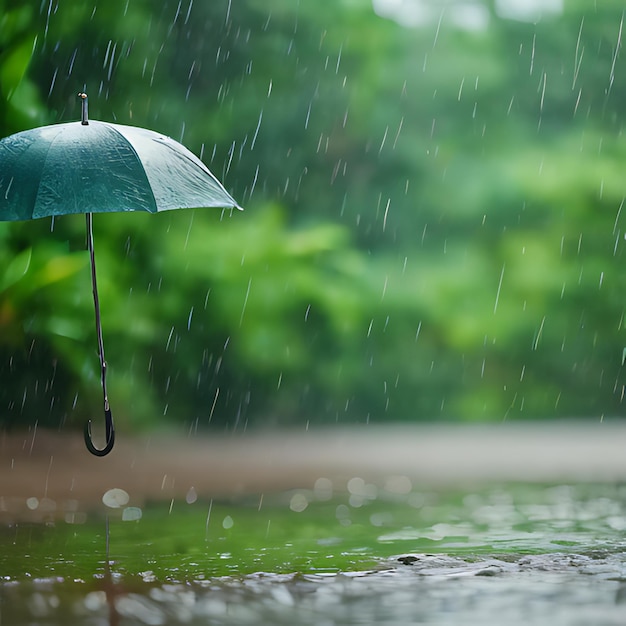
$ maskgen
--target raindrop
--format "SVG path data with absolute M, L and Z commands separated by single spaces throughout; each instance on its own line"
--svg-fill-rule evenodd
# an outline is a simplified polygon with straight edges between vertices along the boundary
M 50 97 L 54 87 L 58 71 L 58 68 L 56 68 L 53 75 L 51 82 L 50 89 L 49 87 L 48 97 Z
M 320 477 L 315 481 L 313 490 L 316 498 L 321 501 L 327 501 L 332 499 L 333 493 L 333 484 L 332 480 L 324 477 Z
M 263 114 L 263 109 L 261 109 L 259 116 L 259 117 L 255 131 L 253 137 L 250 148 L 251 152 L 254 149 L 257 138 L 260 128 L 262 122 Z M 257 170 L 258 172 L 258 167 Z
M 385 333 L 387 329 L 390 318 L 390 316 L 386 316 L 386 319 L 383 328 L 383 333 Z
M 347 505 L 343 504 L 339 504 L 336 508 L 335 513 L 337 519 L 339 523 L 343 526 L 351 526 L 350 514 L 350 510 Z
M 50 17 L 53 3 L 53 0 L 49 0 L 46 18 L 46 20 L 44 32 L 44 41 L 47 37 L 47 33 L 48 35 Z
M 387 138 L 389 128 L 388 124 L 385 128 L 385 129 L 378 152 L 380 156 L 380 152 L 381 153 L 383 149 Z
M 335 71 L 336 75 L 338 75 L 340 65 L 342 56 L 343 48 L 343 42 L 340 46 L 337 58 L 337 61 Z
M 190 310 L 190 312 L 188 318 L 187 330 L 189 331 L 191 325 L 194 308 L 193 305 Z
M 168 36 L 170 35 L 179 17 L 182 4 L 182 0 L 179 0 L 177 7 L 177 9 L 174 17 L 168 29 Z
M 39 499 L 35 497 L 29 497 L 26 501 L 26 503 L 27 507 L 31 510 L 35 510 L 38 508 L 39 504 Z
M 208 422 L 210 423 L 212 420 L 216 405 L 220 391 L 219 386 L 216 391 L 209 415 Z
M 437 42 L 440 32 L 441 27 L 445 12 L 445 9 L 441 11 L 441 12 L 437 26 L 433 42 L 433 48 L 436 46 Z
M 581 50 L 581 40 L 582 32 L 584 24 L 584 16 L 582 17 L 577 39 L 575 53 L 574 71 L 573 75 L 572 90 L 574 89 L 578 76 L 579 72 L 581 66 L 584 53 L 584 46 Z M 580 95 L 581 91 L 579 91 L 579 99 Z M 578 55 L 580 50 L 580 56 Z
M 295 512 L 303 512 L 307 508 L 309 503 L 306 495 L 300 492 L 296 492 L 291 498 L 289 506 L 290 509 Z
M 252 182 L 250 191 L 249 196 L 251 198 L 254 192 L 257 183 L 260 165 L 257 164 L 254 177 Z
M 384 213 L 383 222 L 383 226 L 382 231 L 385 232 L 386 228 L 388 215 L 391 199 L 392 198 L 388 198 L 385 209 Z
M 465 77 L 463 77 L 461 81 L 457 97 L 457 101 L 460 101 L 461 99 L 463 88 L 465 80 Z
M 614 81 L 615 73 L 615 68 L 616 62 L 619 52 L 621 48 L 621 42 L 623 27 L 624 15 L 622 12 L 622 16 L 620 22 L 618 36 L 614 51 L 610 73 L 608 92 L 610 92 Z
M 222 522 L 222 527 L 227 530 L 232 528 L 234 526 L 234 522 L 233 518 L 229 515 L 225 516 Z
M 193 0 L 190 0 L 189 5 L 184 22 L 185 26 L 188 23 L 192 9 L 193 4 Z
M 395 150 L 402 128 L 404 121 L 404 117 L 402 117 L 399 124 L 398 129 L 395 136 L 393 145 L 393 149 Z
M 226 178 L 227 175 L 230 170 L 231 165 L 235 150 L 236 145 L 236 141 L 233 141 L 229 149 L 228 154 L 228 160 L 223 169 L 223 178 Z
M 512 96 L 509 103 L 507 110 L 507 116 L 510 115 L 512 107 L 514 102 L 515 96 Z
M 114 488 L 105 492 L 102 498 L 102 502 L 109 508 L 119 508 L 125 505 L 129 502 L 129 494 L 125 490 L 118 488 Z
M 109 58 L 109 54 L 111 49 L 112 40 L 109 40 L 106 50 L 104 59 L 102 68 L 105 69 Z
M 14 179 L 12 176 L 7 186 L 5 193 L 5 199 L 8 199 L 9 192 L 13 183 Z M 54 216 L 52 216 L 52 222 L 54 222 Z M 51 230 L 52 232 L 52 228 L 51 226 Z
M 503 278 L 505 270 L 505 264 L 503 264 L 501 272 L 499 281 L 495 300 L 493 313 L 496 314 L 501 290 Z
M 543 71 L 541 85 L 540 109 L 540 113 L 543 112 L 544 103 L 547 80 L 547 73 Z M 540 117 L 539 124 L 541 123 L 541 119 Z
M 533 343 L 532 350 L 536 351 L 543 332 L 546 317 L 544 315 L 541 321 L 540 326 Z
M 211 514 L 212 510 L 213 500 L 211 499 L 209 503 L 205 525 L 205 541 L 209 540 L 208 539 L 208 532 Z
M 108 72 L 107 74 L 107 78 L 110 82 L 111 79 L 113 68 L 114 59 L 117 45 L 117 43 L 115 43 L 112 50 L 111 55 Z
M 122 517 L 122 521 L 139 521 L 142 517 L 142 512 L 141 508 L 137 507 L 127 507 L 123 510 Z
M 249 296 L 251 287 L 252 277 L 250 277 L 248 282 L 247 289 L 242 308 L 239 325 L 241 326 L 243 324 L 243 320 L 248 301 Z
M 176 327 L 172 326 L 167 341 L 165 350 L 168 351 L 170 344 L 175 328 Z
M 381 301 L 383 301 L 385 297 L 388 285 L 388 275 L 386 275 L 381 296 Z
M 620 203 L 616 216 L 613 228 L 613 234 L 615 234 L 617 230 L 617 225 L 620 218 L 621 213 L 624 203 L 624 198 L 623 198 Z

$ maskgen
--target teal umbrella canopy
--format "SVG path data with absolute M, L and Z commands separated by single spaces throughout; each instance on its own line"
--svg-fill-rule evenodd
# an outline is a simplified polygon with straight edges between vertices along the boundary
M 94 121 L 84 124 L 80 122 L 51 125 L 15 134 L 0 141 L 0 221 L 24 220 L 77 213 L 100 213 L 124 211 L 144 211 L 152 213 L 173 209 L 210 207 L 241 208 L 206 166 L 192 153 L 179 143 L 161 134 L 141 128 Z
M 82 213 L 86 214 L 87 244 L 90 255 L 96 326 L 104 406 L 106 445 L 97 449 L 92 442 L 90 421 L 85 424 L 85 442 L 89 451 L 96 456 L 104 456 L 112 450 L 116 437 L 106 387 L 106 365 L 101 326 L 93 240 L 93 213 L 132 211 L 156 212 L 185 208 L 241 208 L 200 159 L 179 143 L 161 134 L 141 128 L 87 120 L 87 94 L 78 94 L 82 99 L 82 121 L 46 126 L 14 134 L 0 141 L 0 221 L 15 221 Z

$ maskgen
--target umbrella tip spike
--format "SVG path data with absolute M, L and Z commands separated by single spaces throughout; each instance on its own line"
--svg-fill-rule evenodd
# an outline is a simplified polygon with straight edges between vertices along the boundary
M 78 97 L 82 99 L 82 103 L 81 124 L 84 125 L 89 125 L 88 116 L 88 110 L 87 105 L 88 97 L 85 92 L 78 93 Z

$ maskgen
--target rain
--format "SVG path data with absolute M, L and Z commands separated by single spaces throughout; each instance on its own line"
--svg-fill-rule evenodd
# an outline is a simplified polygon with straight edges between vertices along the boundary
M 615 0 L 590 6 L 573 0 L 371 0 L 326 4 L 272 0 L 263 3 L 117 0 L 74 4 L 48 1 L 5 7 L 0 22 L 0 274 L 0 623 L 150 624 L 248 623 L 573 623 L 623 623 L 625 496 L 623 484 L 625 311 L 621 262 L 624 248 L 624 7 Z M 84 170 L 89 149 L 76 134 L 59 156 L 37 144 L 42 164 L 13 170 L 24 140 L 85 119 L 87 98 L 93 132 L 99 125 L 146 128 L 171 148 L 179 144 L 209 169 L 218 199 L 204 204 L 195 178 L 187 201 L 173 183 L 190 164 L 144 162 L 149 187 L 171 190 L 169 208 L 152 215 L 128 199 L 143 175 L 116 143 Z M 40 217 L 14 209 L 30 199 L 54 208 Z M 89 249 L 91 230 L 97 259 L 97 286 Z

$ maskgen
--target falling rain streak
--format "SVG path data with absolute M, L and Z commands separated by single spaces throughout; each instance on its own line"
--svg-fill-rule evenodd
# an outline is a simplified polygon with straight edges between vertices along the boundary
M 505 269 L 505 265 L 503 264 L 499 280 L 495 299 L 493 311 L 494 315 L 496 314 L 500 297 L 501 287 L 502 289 L 502 284 L 504 276 Z

